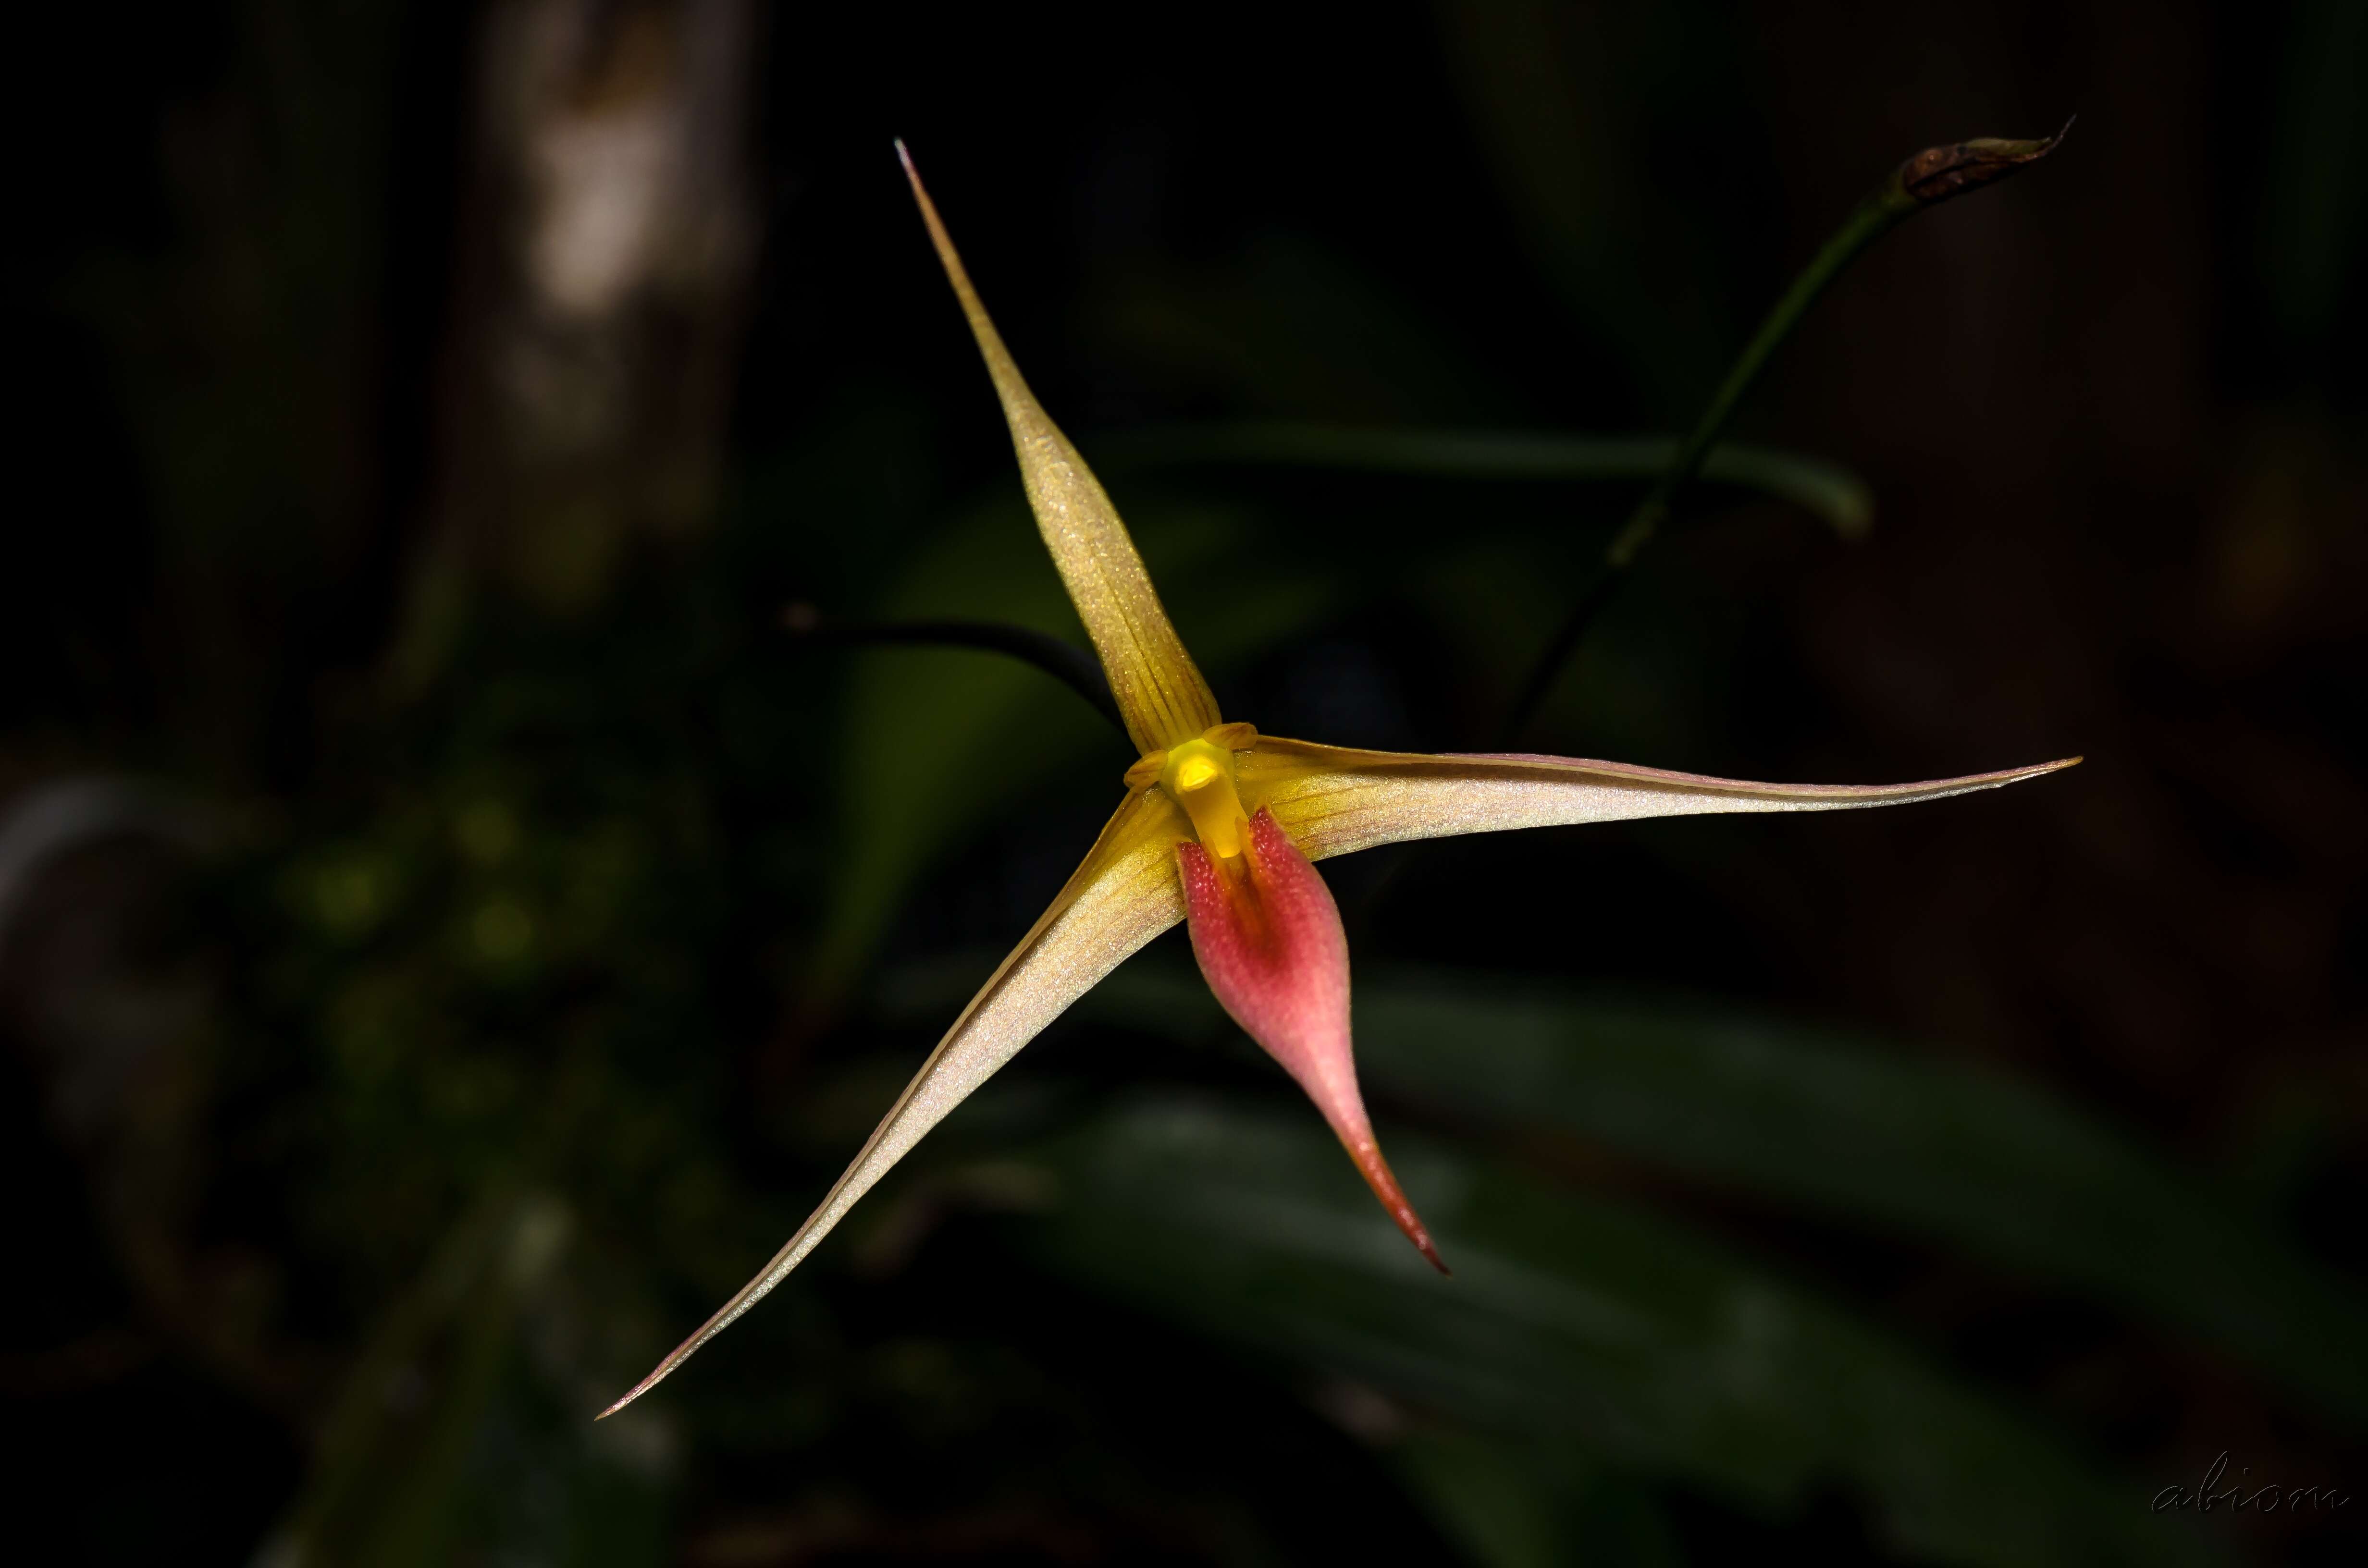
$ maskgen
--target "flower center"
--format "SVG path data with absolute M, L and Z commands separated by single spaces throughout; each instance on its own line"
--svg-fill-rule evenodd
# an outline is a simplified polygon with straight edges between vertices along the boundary
M 1241 855 L 1247 817 L 1237 796 L 1232 754 L 1204 739 L 1194 739 L 1169 749 L 1159 784 L 1189 814 L 1199 840 L 1209 852 L 1224 860 Z
M 1214 725 L 1199 738 L 1143 756 L 1126 774 L 1126 783 L 1133 790 L 1156 783 L 1188 813 L 1201 845 L 1221 860 L 1236 859 L 1243 852 L 1247 818 L 1237 793 L 1234 753 L 1255 747 L 1258 733 L 1253 726 L 1237 722 Z

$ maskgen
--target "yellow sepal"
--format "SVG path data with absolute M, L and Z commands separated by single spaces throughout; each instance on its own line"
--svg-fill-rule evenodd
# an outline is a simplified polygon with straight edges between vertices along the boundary
M 987 315 L 907 153 L 898 145 L 917 204 L 993 379 L 1011 432 L 1028 495 L 1055 566 L 1102 663 L 1119 709 L 1138 751 L 1147 753 L 1195 738 L 1221 722 L 1216 701 L 1167 616 L 1126 528 L 1103 489 L 1075 449 L 1035 400 Z
M 1139 948 L 1185 917 L 1176 867 L 1176 846 L 1190 835 L 1183 814 L 1161 790 L 1146 790 L 1127 797 L 1054 902 L 973 998 L 822 1202 L 760 1272 L 603 1415 L 622 1408 L 657 1383 L 784 1279 L 860 1199 L 931 1129 L 1081 995 Z
M 1236 757 L 1236 779 L 1247 809 L 1269 808 L 1293 844 L 1311 860 L 1408 840 L 1534 827 L 1685 814 L 1837 810 L 1915 802 L 2013 783 L 2074 765 L 2076 757 L 1990 773 L 1905 784 L 1872 786 L 1789 785 L 1722 778 L 1582 758 L 1388 753 L 1262 736 L 1256 748 Z

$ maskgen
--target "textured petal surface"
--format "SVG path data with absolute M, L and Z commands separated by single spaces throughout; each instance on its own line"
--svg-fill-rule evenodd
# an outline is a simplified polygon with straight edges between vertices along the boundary
M 1221 720 L 1213 696 L 1171 624 L 1115 507 L 1075 449 L 1037 403 L 996 333 L 908 156 L 905 165 L 924 220 L 985 360 L 1007 416 L 1030 502 L 1057 569 L 1101 660 L 1131 736 L 1141 752 L 1151 753 L 1198 736 Z
M 1174 866 L 1175 846 L 1190 833 L 1180 812 L 1156 789 L 1130 794 L 1046 913 L 974 996 L 816 1210 L 757 1276 L 604 1415 L 622 1408 L 672 1371 L 783 1279 L 871 1187 L 931 1129 L 1075 1001 L 1131 954 L 1185 916 Z
M 1194 951 L 1211 988 L 1229 1015 L 1286 1069 L 1314 1100 L 1386 1210 L 1426 1258 L 1445 1270 L 1428 1233 L 1382 1155 L 1361 1101 L 1352 1058 L 1349 965 L 1345 933 L 1329 890 L 1267 811 L 1253 815 L 1240 857 L 1220 862 L 1196 842 L 1180 843 L 1176 852 Z
M 1955 778 L 1883 786 L 1779 785 L 1674 772 L 1594 760 L 1527 755 L 1437 755 L 1377 752 L 1261 736 L 1255 750 L 1237 757 L 1238 786 L 1246 807 L 1265 807 L 1311 861 L 1400 841 L 1542 826 L 1702 813 L 1834 810 L 1913 802 L 2006 785 L 2074 765 L 2078 757 Z

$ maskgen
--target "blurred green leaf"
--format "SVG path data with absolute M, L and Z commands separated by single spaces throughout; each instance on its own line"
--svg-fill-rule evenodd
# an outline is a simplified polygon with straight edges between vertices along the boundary
M 1736 203 L 1735 174 L 1760 153 L 1737 110 L 1746 98 L 1713 33 L 1679 9 L 1556 6 L 1549 0 L 1440 0 L 1437 6 L 1443 52 L 1473 134 L 1538 264 L 1590 338 L 1611 349 L 1663 410 L 1690 404 L 1724 358 L 1719 304 L 1732 243 L 1712 227 L 1711 202 Z M 1683 166 L 1684 200 L 1671 200 L 1671 184 L 1653 162 L 1683 147 L 1696 153 Z M 1640 74 L 1664 85 L 1642 94 L 1626 85 Z
M 2341 318 L 2347 304 L 2357 311 L 2356 280 L 2368 247 L 2368 130 L 2362 114 L 2357 62 L 2368 54 L 2368 9 L 2339 0 L 2305 0 L 2283 14 L 2284 47 L 2271 137 L 2259 162 L 2266 187 L 2255 232 L 2255 256 L 2263 295 L 2289 357 L 2330 381 L 2351 357 L 2336 347 L 2347 339 Z
M 1513 1439 L 1431 1424 L 1400 1434 L 1388 1443 L 1388 1458 L 1406 1486 L 1448 1538 L 1483 1568 L 1550 1568 L 1578 1562 L 1602 1568 L 1677 1568 L 1683 1560 L 1673 1533 L 1650 1489 L 1594 1461 L 1583 1449 Z
M 1371 1092 L 1496 1125 L 1551 1129 L 1813 1212 L 1876 1225 L 1954 1247 L 2203 1336 L 2273 1374 L 2317 1407 L 2356 1422 L 2368 1416 L 2368 1307 L 2222 1195 L 2045 1095 L 1964 1064 L 1900 1056 L 1836 1033 L 1701 1005 L 1615 1001 L 1465 978 L 1386 974 L 1360 977 L 1356 1008 L 1360 1073 Z M 1199 1028 L 1224 1026 L 1197 979 L 1138 965 L 1113 977 L 1086 1004 L 1136 1021 L 1191 1019 Z
M 552 1194 L 503 1182 L 489 1189 L 459 1222 L 417 1281 L 390 1310 L 342 1387 L 307 1483 L 257 1561 L 279 1568 L 508 1560 L 516 1552 L 575 1568 L 627 1568 L 665 1560 L 665 1514 L 677 1443 L 662 1409 L 612 1431 L 587 1419 L 614 1370 L 579 1365 L 603 1339 L 568 1275 L 574 1224 L 568 1207 Z
M 1095 301 L 1090 316 L 1116 353 L 1148 369 L 1163 381 L 1191 388 L 1212 404 L 1264 417 L 1347 420 L 1378 425 L 1489 419 L 1508 403 L 1459 334 L 1446 328 L 1419 300 L 1401 293 L 1367 264 L 1302 235 L 1270 232 L 1205 265 L 1183 269 L 1147 264 L 1115 277 Z
M 1517 432 L 1424 429 L 1385 430 L 1317 425 L 1253 423 L 1178 427 L 1101 439 L 1093 446 L 1098 460 L 1110 471 L 1201 464 L 1288 467 L 1385 474 L 1485 480 L 1653 481 L 1667 471 L 1680 444 L 1675 437 L 1610 437 Z M 1846 538 L 1861 538 L 1871 528 L 1875 503 L 1866 482 L 1841 465 L 1804 454 L 1744 444 L 1714 448 L 1702 472 L 1707 481 L 1754 490 L 1792 503 L 1819 517 Z
M 1814 1488 L 1839 1484 L 1860 1495 L 1877 1540 L 1929 1561 L 2035 1568 L 2044 1564 L 2195 1561 L 2201 1551 L 2146 1511 L 2143 1489 L 2115 1490 L 2042 1429 L 1951 1383 L 1911 1353 L 1837 1311 L 1664 1222 L 1609 1203 L 1554 1192 L 1510 1169 L 1392 1132 L 1384 1142 L 1457 1273 L 1438 1278 L 1390 1227 L 1319 1124 L 1196 1099 L 1130 1103 L 1042 1153 L 1064 1195 L 1033 1238 L 1053 1266 L 1206 1332 L 1353 1379 L 1484 1431 L 1584 1445 L 1624 1465 L 1707 1484 L 1770 1510 L 1797 1508 Z

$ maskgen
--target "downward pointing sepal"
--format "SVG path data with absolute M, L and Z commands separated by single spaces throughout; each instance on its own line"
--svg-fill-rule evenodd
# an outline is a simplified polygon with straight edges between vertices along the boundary
M 1238 855 L 1218 859 L 1198 842 L 1181 842 L 1177 851 L 1192 945 L 1205 978 L 1225 1011 L 1292 1075 L 1319 1108 L 1381 1202 L 1415 1246 L 1444 1274 L 1447 1268 L 1382 1154 L 1361 1102 L 1352 1056 L 1347 941 L 1337 907 L 1323 880 L 1263 807 L 1251 818 Z

